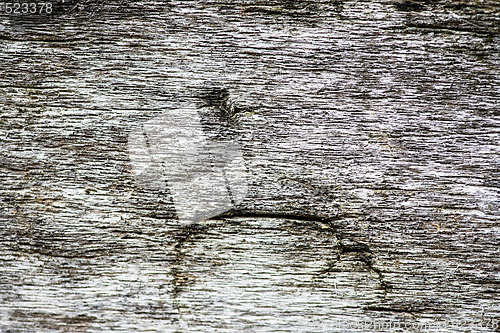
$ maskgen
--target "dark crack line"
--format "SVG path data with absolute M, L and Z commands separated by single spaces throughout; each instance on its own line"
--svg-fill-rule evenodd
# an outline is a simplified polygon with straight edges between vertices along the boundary
M 326 223 L 341 220 L 344 216 L 332 217 L 325 217 L 316 215 L 302 214 L 287 213 L 271 212 L 261 212 L 241 211 L 231 210 L 229 211 L 211 218 L 208 220 L 223 220 L 229 218 L 241 217 L 266 218 L 289 219 L 305 221 L 318 222 L 322 222 Z

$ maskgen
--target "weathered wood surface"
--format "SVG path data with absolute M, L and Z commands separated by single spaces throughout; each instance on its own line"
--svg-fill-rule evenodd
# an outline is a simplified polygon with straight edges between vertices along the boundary
M 499 332 L 500 313 L 499 285 L 500 149 L 500 7 L 497 1 L 417 1 L 395 3 L 387 1 L 219 1 L 151 2 L 85 1 L 54 4 L 54 14 L 36 17 L 1 16 L 0 29 L 0 227 L 0 332 L 323 332 Z M 198 227 L 180 228 L 168 192 L 139 188 L 133 177 L 127 147 L 128 134 L 149 119 L 179 107 L 199 105 L 205 87 L 227 87 L 232 103 L 244 109 L 234 126 L 251 176 L 250 192 L 232 217 L 211 220 Z

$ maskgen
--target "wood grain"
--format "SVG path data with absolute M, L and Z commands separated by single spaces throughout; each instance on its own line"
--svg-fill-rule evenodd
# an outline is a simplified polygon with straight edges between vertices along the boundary
M 500 123 L 500 7 L 497 1 L 256 1 L 173 1 L 138 3 L 110 0 L 55 3 L 53 15 L 16 16 L 0 14 L 0 332 L 468 332 L 498 332 L 499 313 Z M 146 189 L 135 183 L 127 147 L 127 136 L 145 122 L 174 108 L 197 107 L 217 129 L 217 118 L 210 118 L 217 109 L 237 110 L 229 125 L 232 137 L 241 147 L 250 178 L 248 195 L 232 212 L 198 225 L 180 227 L 168 189 Z M 206 105 L 209 89 L 227 89 L 227 99 Z

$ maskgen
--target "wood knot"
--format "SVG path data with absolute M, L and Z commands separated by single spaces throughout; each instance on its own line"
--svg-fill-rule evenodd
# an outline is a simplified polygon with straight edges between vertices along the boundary
M 210 107 L 214 108 L 218 110 L 218 114 L 220 121 L 226 124 L 226 125 L 230 125 L 234 123 L 238 115 L 239 114 L 247 110 L 246 108 L 238 106 L 231 97 L 228 89 L 224 87 L 212 87 L 203 89 L 199 96 L 202 99 L 203 103 L 200 107 Z

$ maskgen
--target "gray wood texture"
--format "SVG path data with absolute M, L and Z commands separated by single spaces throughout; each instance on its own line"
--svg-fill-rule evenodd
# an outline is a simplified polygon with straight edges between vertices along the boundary
M 0 15 L 0 332 L 499 332 L 500 104 L 500 6 L 498 1 L 339 1 L 182 1 L 144 2 L 91 0 L 54 3 L 51 15 Z M 168 188 L 142 188 L 133 176 L 128 147 L 128 135 L 150 119 L 182 107 L 197 107 L 213 128 L 219 120 L 242 150 L 250 182 L 246 198 L 227 214 L 190 226 L 180 226 Z M 212 115 L 219 111 L 237 110 L 228 125 Z M 213 89 L 228 89 L 224 100 Z

